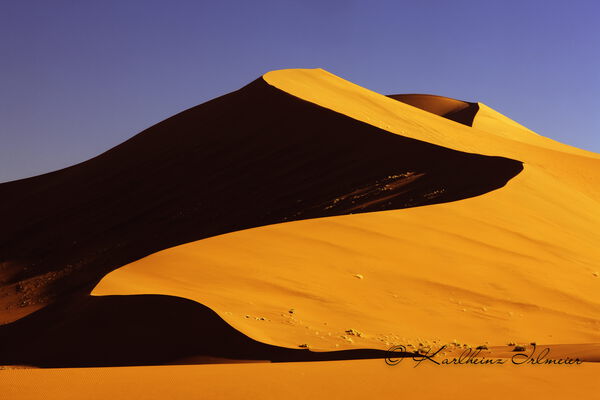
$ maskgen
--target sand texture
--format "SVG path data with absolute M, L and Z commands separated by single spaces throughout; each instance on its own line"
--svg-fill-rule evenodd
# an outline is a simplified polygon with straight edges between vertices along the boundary
M 130 392 L 127 398 L 184 398 L 201 392 L 210 398 L 248 395 L 254 398 L 357 398 L 373 392 L 386 397 L 426 386 L 420 398 L 460 395 L 460 385 L 484 392 L 490 398 L 596 394 L 600 341 L 600 155 L 544 138 L 482 103 L 472 103 L 431 95 L 383 95 L 355 85 L 321 69 L 272 71 L 237 91 L 177 114 L 94 159 L 56 172 L 0 185 L 0 283 L 0 363 L 12 369 L 0 372 L 0 384 L 16 399 L 43 389 L 51 397 L 69 380 L 74 398 L 93 387 L 95 398 L 124 397 L 126 381 L 140 379 L 149 383 Z M 549 359 L 577 358 L 583 365 L 504 366 L 414 366 L 413 355 L 442 348 L 438 356 L 451 358 L 482 345 L 479 357 L 511 360 L 518 345 L 528 352 L 549 348 Z M 391 346 L 401 346 L 403 362 L 392 368 L 382 360 Z M 103 369 L 13 369 L 19 367 L 111 367 Z

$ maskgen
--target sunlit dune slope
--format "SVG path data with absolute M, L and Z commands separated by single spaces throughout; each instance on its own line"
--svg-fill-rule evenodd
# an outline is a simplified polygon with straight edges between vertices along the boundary
M 303 342 L 319 350 L 352 347 L 385 347 L 392 343 L 444 342 L 505 344 L 511 341 L 546 343 L 585 343 L 600 342 L 600 159 L 597 155 L 546 139 L 481 105 L 472 128 L 360 87 L 321 70 L 291 70 L 270 72 L 263 77 L 271 85 L 294 96 L 395 134 L 456 150 L 523 161 L 525 168 L 501 189 L 463 200 L 408 209 L 314 219 L 279 224 L 226 234 L 162 251 L 108 274 L 92 292 L 96 295 L 153 293 L 178 296 L 195 300 L 218 312 L 231 325 L 255 339 L 276 345 L 297 346 Z
M 536 134 L 508 118 L 479 103 L 480 110 L 473 123 L 475 127 L 486 120 L 483 126 L 488 134 L 482 135 L 481 130 L 464 127 L 449 129 L 446 118 L 427 118 L 431 113 L 374 92 L 352 83 L 321 69 L 274 70 L 262 76 L 266 81 L 278 88 L 303 99 L 395 133 L 452 148 L 487 154 L 497 154 L 505 152 L 522 156 L 531 162 L 537 156 L 533 147 L 521 147 L 517 152 L 512 141 L 518 141 L 544 148 L 599 159 L 600 155 L 563 144 Z M 423 125 L 424 117 L 427 122 Z
M 160 250 L 184 243 L 242 229 L 299 219 L 409 207 L 459 200 L 500 188 L 523 169 L 520 160 L 467 153 L 395 134 L 303 100 L 270 85 L 260 78 L 244 88 L 186 111 L 156 125 L 102 155 L 81 164 L 45 175 L 0 185 L 0 323 L 10 322 L 57 299 L 87 294 L 103 275 L 114 269 Z

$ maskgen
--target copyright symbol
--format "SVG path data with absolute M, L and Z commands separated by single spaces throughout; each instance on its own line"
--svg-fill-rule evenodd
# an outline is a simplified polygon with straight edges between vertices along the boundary
M 393 346 L 387 350 L 385 361 L 387 365 L 394 366 L 398 364 L 402 361 L 402 355 L 399 359 L 394 357 L 394 353 L 400 352 L 401 353 L 406 353 L 406 349 L 405 346 L 401 345 L 395 345 L 397 346 Z

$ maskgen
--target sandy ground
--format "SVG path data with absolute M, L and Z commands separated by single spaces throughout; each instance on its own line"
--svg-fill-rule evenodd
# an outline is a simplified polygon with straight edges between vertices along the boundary
M 589 363 L 576 366 L 451 366 L 443 367 L 422 364 L 415 368 L 413 364 L 403 363 L 396 366 L 388 366 L 383 361 L 364 360 L 358 361 L 271 364 L 236 364 L 177 366 L 36 370 L 15 370 L 1 371 L 0 382 L 3 393 L 10 399 L 74 400 L 83 398 L 91 400 L 117 399 L 189 399 L 193 398 L 212 399 L 247 398 L 256 399 L 298 399 L 315 398 L 332 399 L 401 398 L 411 395 L 421 399 L 457 398 L 518 399 L 545 398 L 594 398 L 600 388 L 597 377 L 600 372 L 600 365 Z

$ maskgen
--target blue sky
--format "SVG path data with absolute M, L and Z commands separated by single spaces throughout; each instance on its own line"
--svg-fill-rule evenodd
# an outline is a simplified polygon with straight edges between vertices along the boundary
M 61 1 L 1 1 L 0 11 L 0 182 L 26 177 L 58 169 L 88 159 L 120 143 L 144 129 L 180 111 L 236 89 L 272 69 L 320 67 L 379 93 L 433 93 L 465 100 L 483 102 L 541 134 L 580 147 L 600 153 L 600 49 L 600 1 L 562 1 L 460 1 L 423 0 L 403 1 L 289 1 L 152 1 Z

